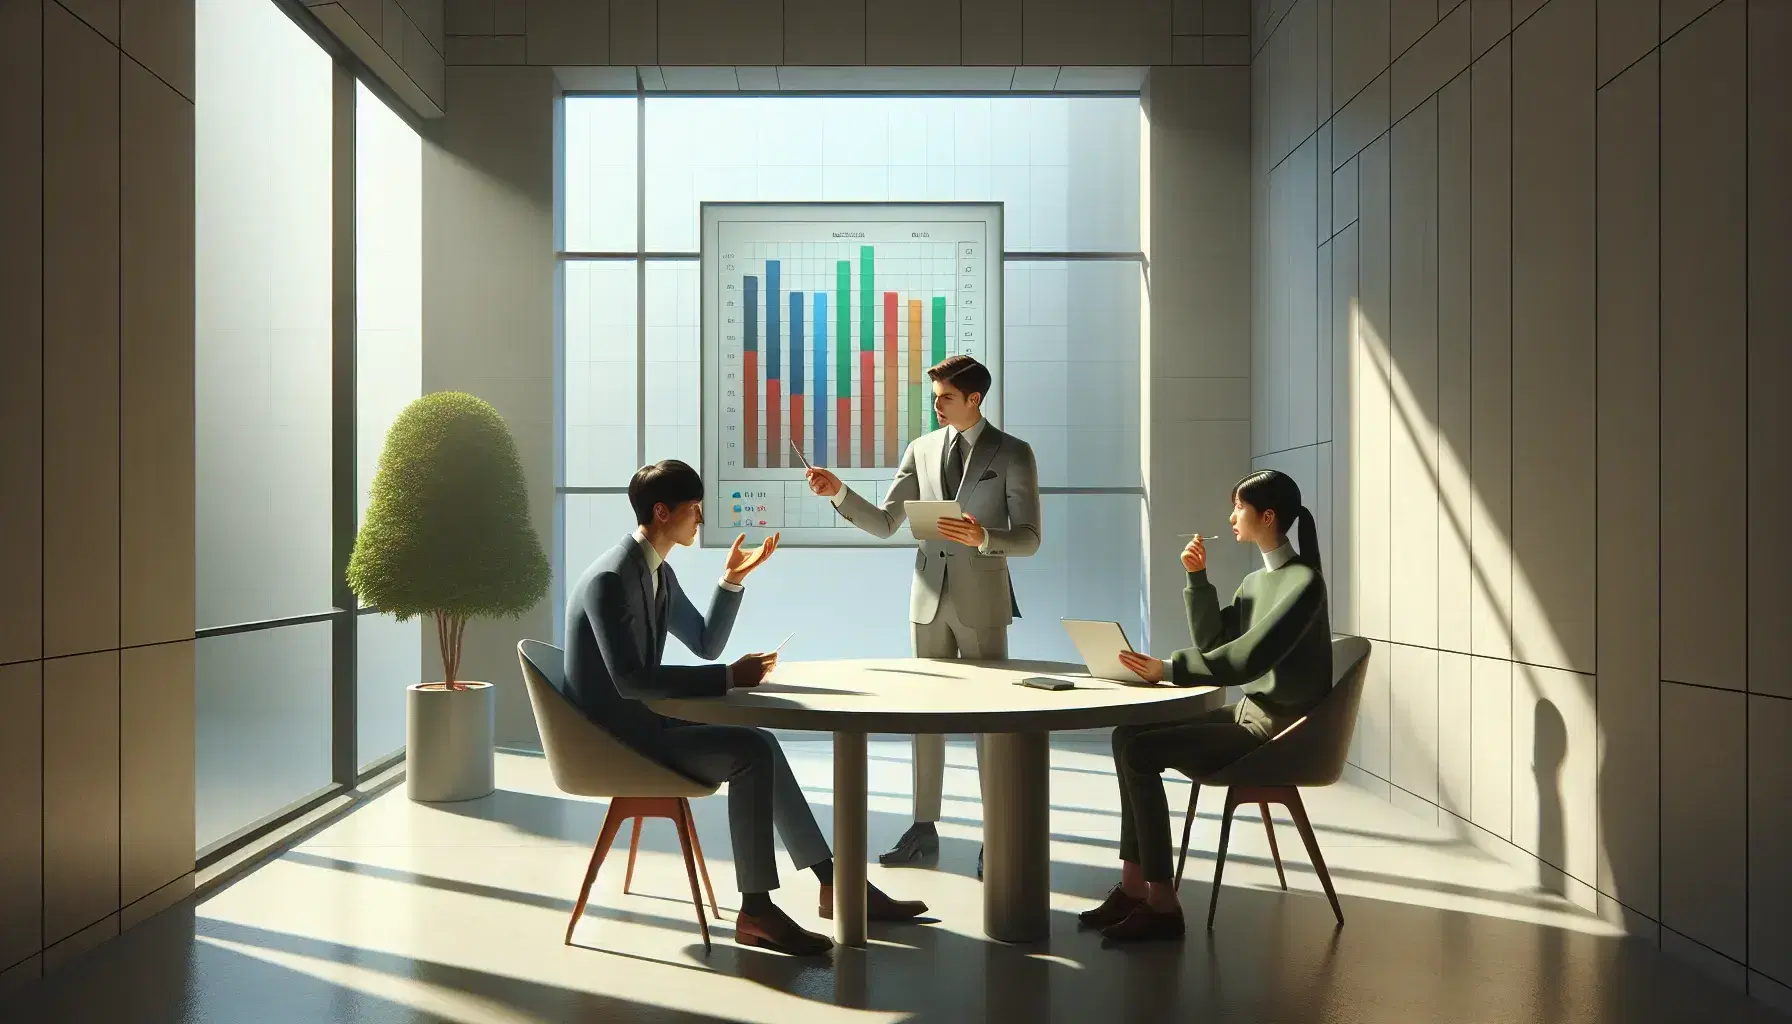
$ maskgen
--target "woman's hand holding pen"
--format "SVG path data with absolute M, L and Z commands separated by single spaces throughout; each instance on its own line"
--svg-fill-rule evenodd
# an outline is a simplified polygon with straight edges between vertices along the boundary
M 1203 571 L 1206 567 L 1206 555 L 1204 541 L 1201 535 L 1195 534 L 1181 553 L 1181 562 L 1186 571 L 1191 572 Z

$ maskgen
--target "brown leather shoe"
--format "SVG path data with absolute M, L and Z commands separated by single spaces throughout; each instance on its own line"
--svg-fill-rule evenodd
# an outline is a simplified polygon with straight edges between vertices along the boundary
M 1184 938 L 1185 922 L 1181 908 L 1166 912 L 1156 911 L 1141 901 L 1123 920 L 1104 929 L 1102 933 L 1105 939 L 1122 942 L 1179 939 Z
M 899 901 L 893 899 L 873 885 L 867 884 L 867 916 L 869 921 L 884 922 L 895 922 L 911 920 L 927 912 L 929 906 L 923 901 Z M 823 920 L 834 920 L 833 886 L 820 886 L 818 911 Z
M 833 943 L 828 937 L 805 930 L 781 911 L 774 908 L 775 913 L 756 916 L 742 912 L 737 915 L 735 926 L 735 941 L 741 945 L 768 949 L 794 956 L 820 956 L 831 950 Z
M 1078 920 L 1080 928 L 1105 929 L 1122 921 L 1136 908 L 1144 903 L 1143 899 L 1130 896 L 1125 893 L 1120 885 L 1116 884 L 1110 891 L 1102 904 L 1097 907 L 1079 914 Z

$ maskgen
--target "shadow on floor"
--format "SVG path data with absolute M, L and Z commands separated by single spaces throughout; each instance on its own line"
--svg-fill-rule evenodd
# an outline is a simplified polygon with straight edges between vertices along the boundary
M 13 1024 L 205 1024 L 445 1024 L 475 1020 L 632 1021 L 726 1022 L 729 1018 L 692 1014 L 597 993 L 303 937 L 270 929 L 201 918 L 189 906 L 165 912 L 0 1004 L 0 1019 Z M 317 976 L 321 963 L 341 974 L 341 981 Z

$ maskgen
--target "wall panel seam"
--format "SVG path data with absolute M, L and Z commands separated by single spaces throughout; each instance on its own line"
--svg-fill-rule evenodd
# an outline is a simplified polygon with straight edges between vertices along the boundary
M 120 53 L 123 59 L 127 60 L 159 81 L 191 105 L 195 102 L 193 97 L 187 96 L 185 92 L 168 81 L 146 64 L 136 58 L 127 51 L 120 49 Z
M 1747 214 L 1748 199 L 1751 194 L 1750 117 L 1751 46 L 1748 32 L 1752 7 L 1746 0 L 1736 0 L 1743 3 L 1742 77 L 1743 209 L 1742 249 L 1743 253 L 1743 395 L 1743 507 L 1748 508 L 1752 488 L 1749 470 L 1752 433 L 1749 429 L 1751 389 L 1746 384 L 1750 377 L 1751 302 L 1747 293 L 1752 281 L 1750 237 L 1752 233 L 1751 221 Z M 1752 960 L 1752 858 L 1750 845 L 1752 804 L 1750 796 L 1752 729 L 1747 727 L 1748 690 L 1752 690 L 1751 653 L 1752 649 L 1751 626 L 1753 619 L 1748 603 L 1751 591 L 1752 559 L 1743 559 L 1743 677 L 1745 726 L 1743 730 L 1743 917 L 1742 926 L 1744 963 Z
M 47 652 L 47 615 L 42 613 L 47 601 L 47 568 L 43 554 L 43 527 L 47 519 L 47 360 L 44 356 L 47 349 L 47 246 L 48 232 L 47 199 L 47 149 L 48 17 L 40 11 L 39 68 L 39 165 L 40 306 L 39 313 L 40 383 L 39 484 L 40 506 L 39 530 L 40 554 L 40 638 L 39 657 Z M 47 832 L 48 820 L 46 801 L 47 751 L 42 739 L 47 732 L 47 708 L 42 696 L 42 672 L 40 667 L 39 680 L 39 807 L 40 811 L 39 838 L 40 861 L 38 879 L 40 917 L 37 943 L 41 955 L 48 923 L 43 881 L 47 870 L 47 850 L 43 838 Z
M 115 786 L 118 797 L 115 806 L 114 894 L 111 903 L 115 914 L 123 901 L 124 786 L 123 659 L 120 650 L 124 637 L 124 517 L 123 484 L 125 452 L 124 439 L 125 324 L 126 296 L 124 284 L 126 256 L 124 246 L 123 224 L 126 216 L 124 201 L 125 146 L 124 63 L 125 56 L 121 46 L 115 55 L 118 62 L 116 103 L 118 108 L 117 137 L 115 141 L 117 204 L 116 242 L 119 254 L 116 285 L 118 293 L 116 353 L 117 455 L 115 466 L 115 492 L 117 496 L 116 545 L 118 556 L 115 573 L 118 596 L 116 607 L 116 633 L 113 645 L 117 669 L 113 676 L 117 775 Z

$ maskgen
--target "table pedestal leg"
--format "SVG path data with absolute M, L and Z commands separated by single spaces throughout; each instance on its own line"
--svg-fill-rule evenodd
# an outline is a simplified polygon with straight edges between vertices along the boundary
M 1031 942 L 1049 939 L 1049 754 L 1048 733 L 986 734 L 981 767 L 984 797 L 984 903 L 985 931 L 990 938 L 1007 942 Z
M 864 948 L 867 942 L 867 735 L 862 732 L 835 732 L 834 737 L 834 888 L 836 941 L 843 946 Z

